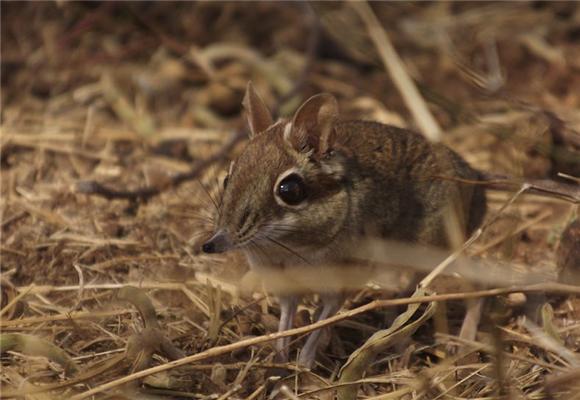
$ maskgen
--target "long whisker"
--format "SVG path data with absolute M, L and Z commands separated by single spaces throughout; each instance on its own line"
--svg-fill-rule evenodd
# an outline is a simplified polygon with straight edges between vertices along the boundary
M 260 253 L 266 258 L 269 263 L 272 263 L 272 259 L 271 261 L 269 254 L 263 249 L 263 247 L 258 244 L 258 242 L 253 239 L 251 239 L 248 243 L 248 247 L 251 249 L 255 249 L 257 254 Z
M 220 210 L 223 204 L 223 197 L 225 189 L 219 179 L 216 176 L 216 182 L 218 190 L 218 205 Z
M 300 229 L 295 226 L 291 225 L 273 224 L 269 224 L 268 227 L 274 232 L 279 231 L 277 232 L 292 233 L 302 233 L 306 232 L 311 233 L 316 233 L 322 235 L 327 236 L 327 231 L 323 229 L 310 228 L 306 229 Z
M 274 225 L 269 225 L 270 231 L 276 231 L 293 233 L 310 232 L 316 232 L 309 229 L 303 229 L 295 227 L 291 227 L 291 226 L 286 227 Z
M 181 217 L 188 219 L 199 221 L 211 224 L 212 226 L 215 222 L 215 220 L 213 217 L 201 215 L 202 214 L 184 213 L 171 213 L 170 211 L 170 215 Z
M 209 237 L 212 233 L 212 231 L 208 230 L 200 230 L 196 232 L 191 234 L 190 236 L 190 240 L 205 235 Z
M 289 252 L 291 254 L 295 256 L 303 261 L 308 264 L 312 264 L 310 262 L 298 253 L 292 249 L 276 240 L 268 236 L 264 236 L 265 239 L 275 244 Z
M 190 188 L 187 188 L 186 192 L 188 193 L 189 197 L 184 197 L 184 193 L 178 193 L 177 196 L 185 202 L 187 202 L 177 207 L 174 207 L 169 211 L 170 215 L 181 216 L 189 219 L 195 216 L 193 219 L 203 220 L 211 225 L 215 225 L 215 212 L 208 216 L 207 210 L 213 206 L 215 209 L 215 204 L 211 204 L 206 192 L 206 196 L 198 197 L 198 193 Z M 193 196 L 201 203 L 194 205 L 189 204 Z M 203 210 L 203 214 L 198 211 Z
M 205 187 L 201 183 L 199 179 L 196 179 L 197 183 L 200 184 L 206 193 L 206 196 L 202 197 L 198 197 L 199 193 L 195 187 L 183 186 L 180 191 L 176 192 L 176 195 L 179 199 L 191 204 L 191 199 L 194 198 L 201 201 L 201 204 L 196 204 L 196 206 L 200 206 L 203 208 L 207 208 L 207 191 Z M 184 208 L 190 209 L 193 207 L 189 206 Z
M 197 179 L 197 181 L 204 191 L 209 199 L 214 206 L 219 216 L 220 215 L 221 217 L 221 211 L 216 201 L 212 196 L 210 193 L 210 192 L 206 187 L 201 181 L 202 180 Z

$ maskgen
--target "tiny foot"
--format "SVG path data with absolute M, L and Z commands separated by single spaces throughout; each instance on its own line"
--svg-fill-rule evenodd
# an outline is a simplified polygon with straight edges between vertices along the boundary
M 266 374 L 266 383 L 265 392 L 268 399 L 271 400 L 276 399 L 281 392 L 281 388 L 287 385 L 289 379 L 292 379 L 293 372 L 287 369 L 281 368 L 273 368 L 268 370 Z

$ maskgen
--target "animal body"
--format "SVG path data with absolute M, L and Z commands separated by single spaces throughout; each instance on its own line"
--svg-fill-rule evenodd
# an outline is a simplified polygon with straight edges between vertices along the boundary
M 452 214 L 463 233 L 468 234 L 480 224 L 485 212 L 485 196 L 482 187 L 464 182 L 478 180 L 479 174 L 458 155 L 444 145 L 431 143 L 414 132 L 369 121 L 339 121 L 337 100 L 331 94 L 319 94 L 308 99 L 291 118 L 274 122 L 267 107 L 249 83 L 244 101 L 244 105 L 251 133 L 247 146 L 231 166 L 224 184 L 223 195 L 213 237 L 203 244 L 202 250 L 207 253 L 216 253 L 239 249 L 245 253 L 251 267 L 259 273 L 286 271 L 290 277 L 294 271 L 324 270 L 322 266 L 336 266 L 344 270 L 353 264 L 351 256 L 364 239 L 377 238 L 448 248 L 450 243 L 446 221 Z M 339 285 L 325 287 L 325 280 L 336 281 L 335 277 L 323 272 L 301 286 L 299 291 L 285 290 L 281 284 L 271 290 L 279 297 L 281 312 L 279 330 L 291 329 L 299 300 L 305 291 L 318 292 L 322 304 L 317 316 L 319 320 L 334 315 L 342 305 L 343 291 Z M 298 363 L 310 368 L 315 358 L 320 331 L 313 331 L 299 355 Z M 279 359 L 287 361 L 289 340 L 284 338 L 277 343 Z M 362 272 L 353 274 L 363 280 L 369 277 Z

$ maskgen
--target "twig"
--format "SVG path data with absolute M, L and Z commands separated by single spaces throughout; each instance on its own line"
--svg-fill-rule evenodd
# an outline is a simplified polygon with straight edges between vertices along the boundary
M 376 300 L 357 308 L 343 312 L 330 318 L 302 327 L 243 340 L 226 345 L 214 347 L 202 352 L 128 375 L 98 386 L 87 391 L 71 397 L 71 400 L 81 400 L 104 391 L 141 378 L 187 364 L 229 353 L 240 349 L 285 337 L 300 335 L 334 324 L 338 322 L 375 309 L 420 303 L 426 303 L 436 301 L 443 301 L 462 300 L 496 296 L 520 292 L 527 293 L 546 292 L 562 294 L 580 294 L 580 287 L 578 286 L 555 283 L 544 283 L 538 284 L 485 290 L 463 293 L 455 293 L 435 295 L 421 297 L 384 300 Z
M 548 179 L 539 179 L 517 178 L 487 173 L 482 173 L 485 182 L 489 188 L 496 190 L 513 190 L 514 187 L 526 184 L 529 186 L 528 192 L 531 193 L 556 197 L 576 204 L 580 204 L 580 185 L 573 185 L 559 182 Z
M 360 2 L 353 1 L 351 5 L 360 16 L 367 26 L 369 34 L 375 45 L 381 57 L 383 62 L 393 81 L 403 98 L 406 105 L 411 112 L 415 121 L 424 135 L 431 141 L 439 141 L 441 138 L 441 129 L 431 113 L 415 84 L 407 72 L 402 61 L 398 55 L 387 34 L 381 25 L 378 19 L 369 5 L 366 1 Z
M 165 184 L 155 187 L 146 187 L 130 191 L 118 190 L 112 189 L 94 181 L 81 181 L 77 182 L 76 187 L 77 192 L 104 197 L 109 200 L 118 199 L 122 199 L 134 201 L 146 201 L 159 194 L 166 189 L 178 186 L 187 181 L 195 179 L 210 166 L 224 158 L 246 135 L 242 131 L 238 131 L 227 144 L 222 147 L 217 153 L 205 159 L 200 161 L 188 172 L 177 174 Z
M 534 179 L 513 177 L 489 173 L 480 171 L 481 176 L 481 180 L 472 180 L 453 177 L 449 177 L 438 175 L 431 176 L 432 178 L 456 181 L 457 182 L 476 185 L 484 185 L 493 190 L 502 191 L 512 191 L 517 187 L 524 185 L 528 186 L 527 192 L 534 194 L 561 199 L 576 204 L 580 204 L 580 185 L 569 184 L 548 179 Z
M 580 184 L 580 178 L 575 177 L 571 175 L 559 172 L 557 175 L 562 178 L 570 180 L 576 183 Z

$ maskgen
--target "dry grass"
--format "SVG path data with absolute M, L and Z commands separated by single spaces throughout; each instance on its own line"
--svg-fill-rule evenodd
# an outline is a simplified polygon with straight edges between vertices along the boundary
M 271 390 L 271 371 L 289 371 L 277 396 L 282 399 L 310 398 L 419 399 L 580 399 L 580 315 L 577 229 L 565 228 L 578 214 L 571 197 L 513 195 L 519 190 L 490 190 L 488 223 L 477 238 L 444 264 L 440 255 L 427 255 L 413 262 L 424 269 L 460 268 L 486 291 L 434 283 L 435 297 L 381 300 L 394 290 L 389 269 L 376 276 L 368 286 L 357 289 L 340 315 L 322 324 L 334 326 L 313 372 L 300 371 L 294 364 L 274 365 L 271 342 L 276 336 L 278 305 L 254 280 L 239 254 L 211 258 L 197 253 L 197 244 L 207 235 L 220 176 L 241 146 L 241 100 L 248 80 L 252 80 L 268 103 L 285 115 L 311 94 L 326 90 L 337 95 L 344 118 L 364 118 L 413 127 L 413 118 L 384 67 L 365 24 L 349 3 L 316 3 L 312 10 L 300 4 L 256 3 L 250 6 L 234 3 L 2 3 L 1 220 L 1 396 L 32 399 L 81 398 L 157 398 L 258 399 Z M 577 45 L 580 7 L 573 3 L 384 3 L 371 5 L 419 94 L 443 131 L 441 139 L 478 168 L 491 173 L 577 184 L 580 173 L 580 51 Z M 463 313 L 458 299 L 491 297 L 475 340 L 456 337 Z M 299 348 L 315 304 L 307 298 L 301 307 L 296 328 L 283 335 L 295 335 L 294 350 Z M 371 248 L 365 254 L 384 261 L 387 247 Z M 567 285 L 553 283 L 564 265 Z M 412 306 L 429 300 L 436 307 Z M 316 58 L 311 49 L 320 43 Z M 400 314 L 392 330 L 388 326 Z

